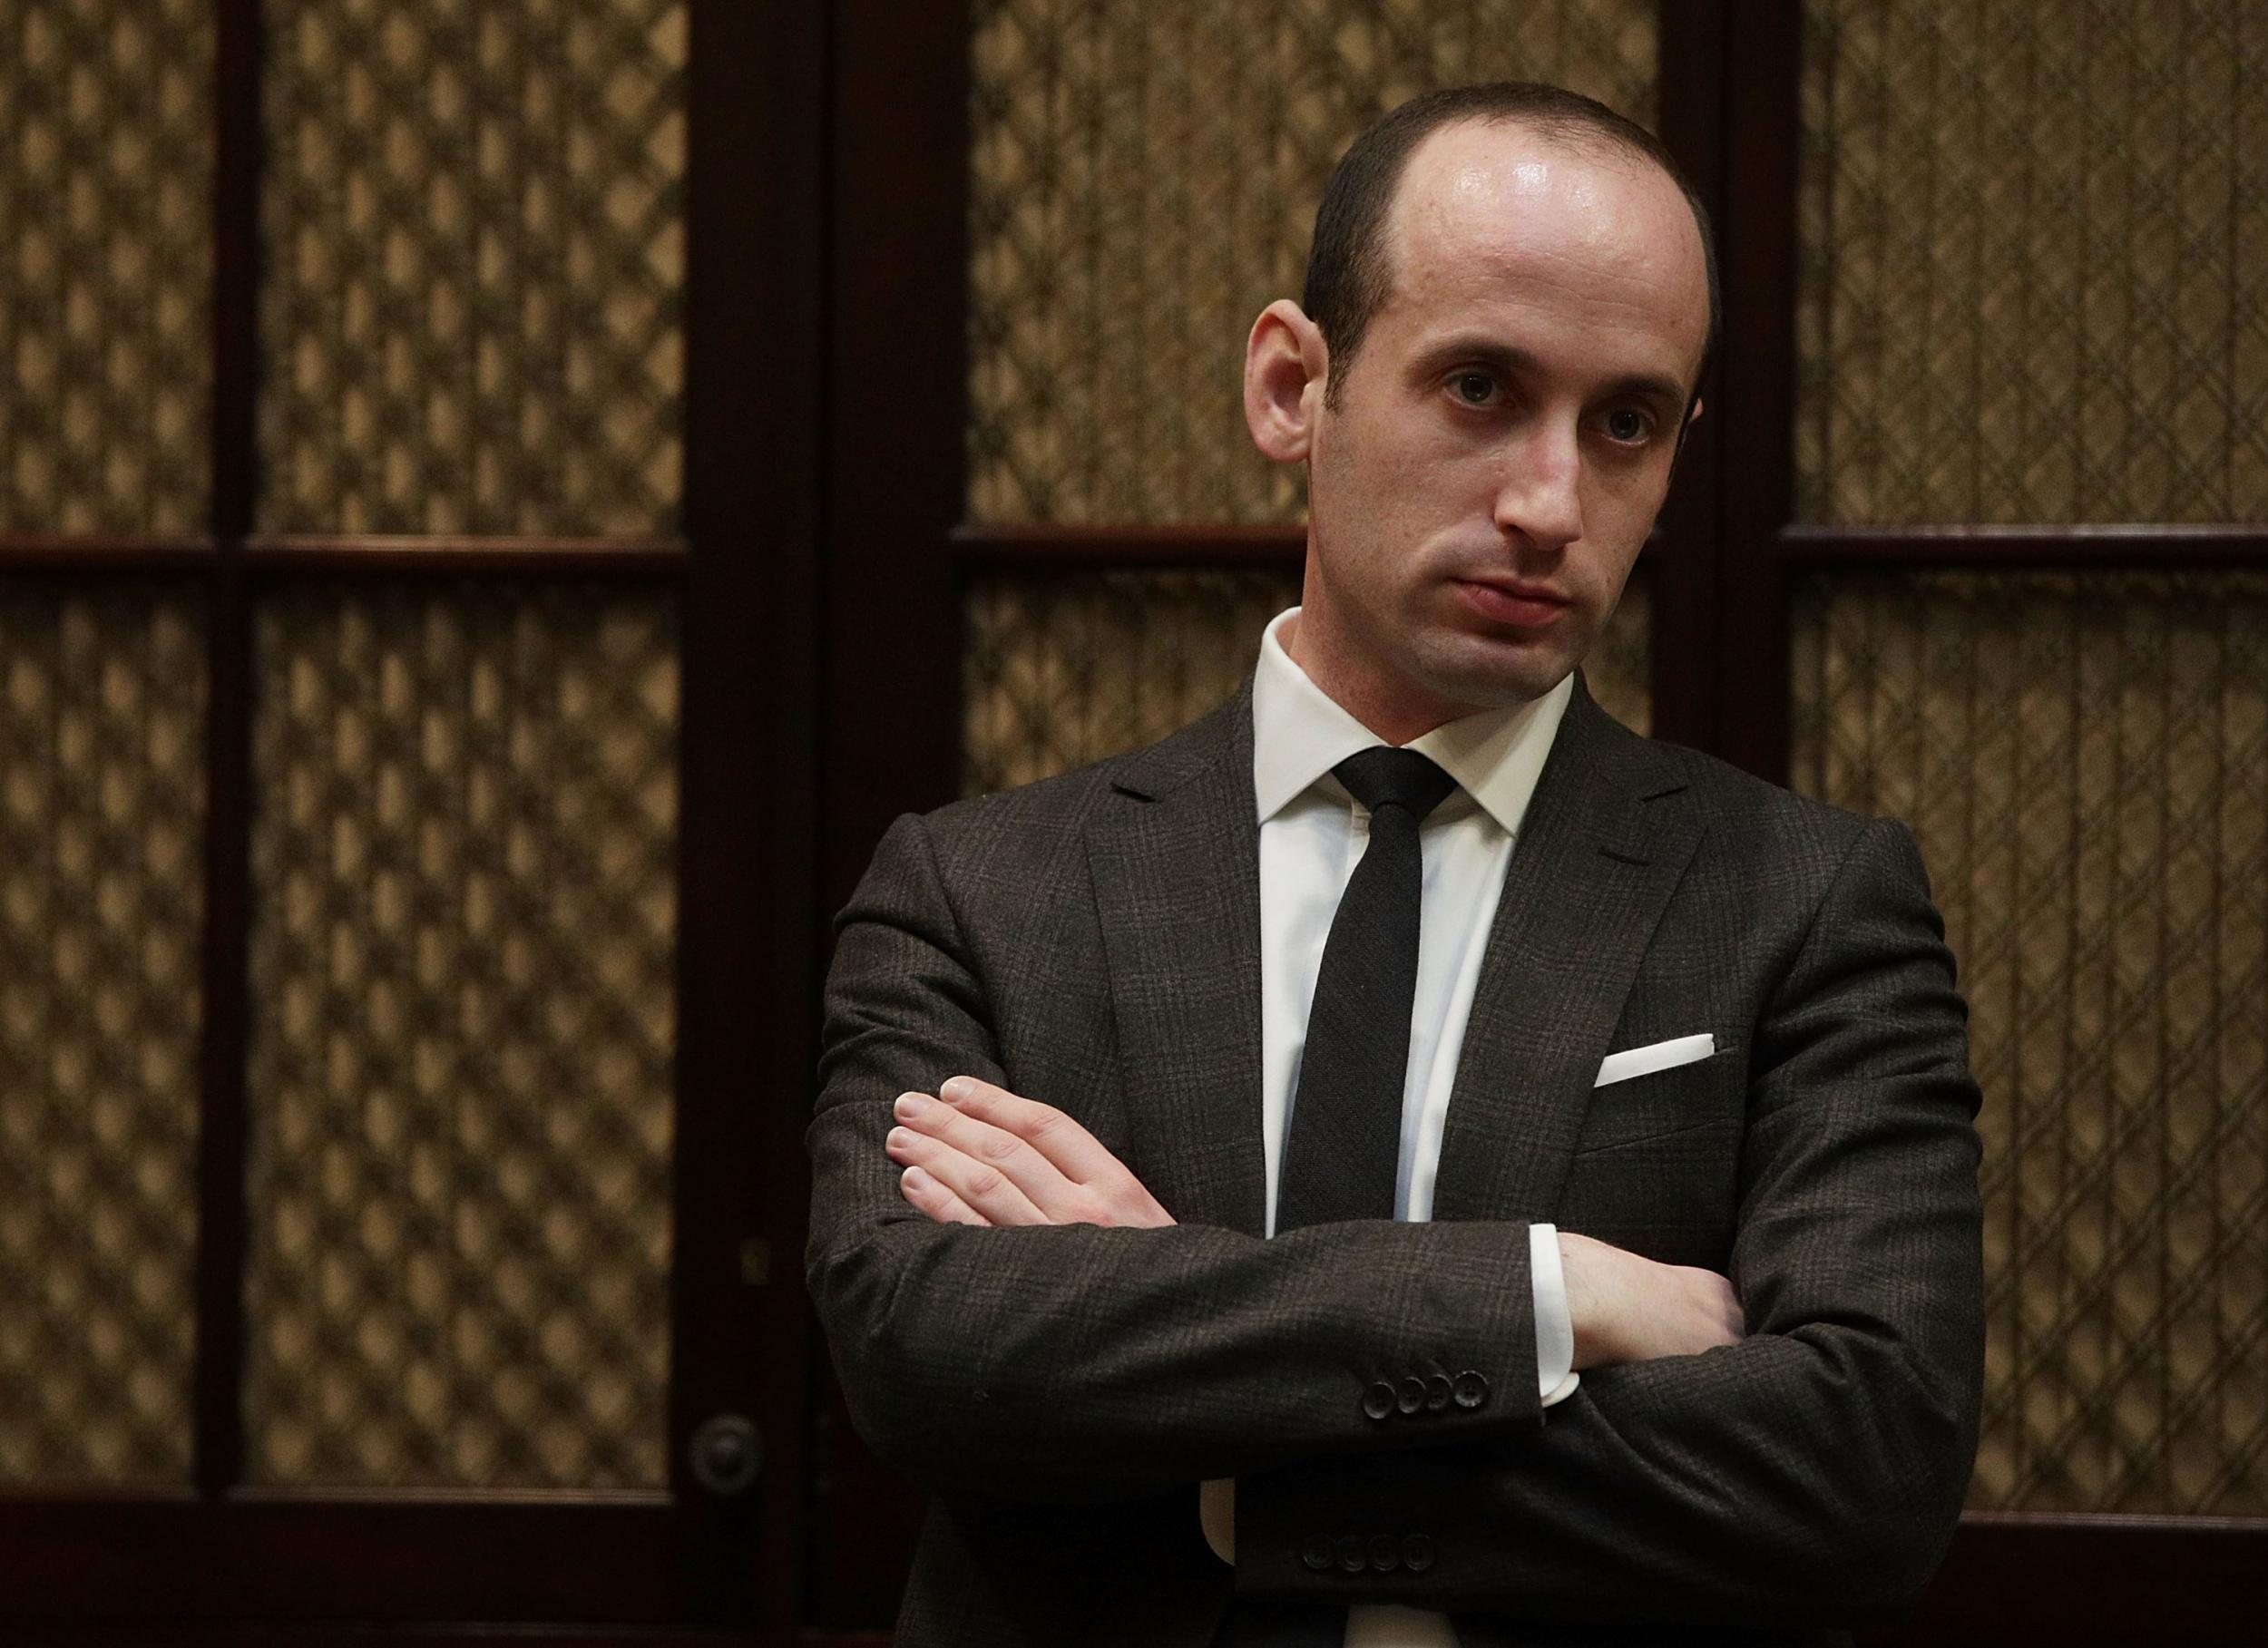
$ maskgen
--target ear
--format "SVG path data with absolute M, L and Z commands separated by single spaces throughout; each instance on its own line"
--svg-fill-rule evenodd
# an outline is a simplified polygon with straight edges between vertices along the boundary
M 1702 414 L 1704 404 L 1697 393 L 1691 401 L 1688 411 L 1678 426 L 1672 452 L 1671 466 L 1673 474 L 1677 459 L 1681 456 L 1685 439 Z
M 1256 447 L 1269 459 L 1285 464 L 1304 462 L 1309 455 L 1327 377 L 1329 354 L 1319 328 L 1290 299 L 1277 299 L 1260 314 L 1248 337 L 1244 378 L 1244 404 L 1248 427 Z

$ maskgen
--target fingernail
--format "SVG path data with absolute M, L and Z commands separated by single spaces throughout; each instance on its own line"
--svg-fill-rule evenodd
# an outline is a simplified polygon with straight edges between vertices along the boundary
M 929 1182 L 929 1178 L 924 1170 L 917 1165 L 907 1167 L 902 1175 L 902 1185 L 908 1188 L 918 1190 L 925 1186 Z
M 910 1147 L 914 1136 L 908 1129 L 898 1127 L 891 1130 L 886 1139 L 886 1148 L 894 1153 Z
M 902 1095 L 895 1102 L 894 1112 L 900 1117 L 909 1119 L 919 1117 L 928 1107 L 928 1100 L 912 1092 Z
M 949 1102 L 957 1104 L 973 1096 L 973 1084 L 970 1078 L 956 1077 L 944 1083 L 940 1092 L 940 1097 Z

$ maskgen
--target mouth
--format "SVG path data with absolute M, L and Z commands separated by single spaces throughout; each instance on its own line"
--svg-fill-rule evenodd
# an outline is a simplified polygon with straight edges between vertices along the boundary
M 1522 629 L 1538 629 L 1547 626 L 1572 605 L 1570 600 L 1547 586 L 1513 580 L 1460 579 L 1455 581 L 1459 596 L 1470 609 L 1491 623 Z

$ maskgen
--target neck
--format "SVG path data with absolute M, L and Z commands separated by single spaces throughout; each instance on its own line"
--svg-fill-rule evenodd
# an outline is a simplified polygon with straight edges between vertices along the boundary
M 1328 697 L 1385 743 L 1400 747 L 1448 722 L 1475 713 L 1481 707 L 1452 702 L 1391 675 L 1344 642 L 1328 621 L 1316 621 L 1305 608 L 1278 636 L 1287 656 Z

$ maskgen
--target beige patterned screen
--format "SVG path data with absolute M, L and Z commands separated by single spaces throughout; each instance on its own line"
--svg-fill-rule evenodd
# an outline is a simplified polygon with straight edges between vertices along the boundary
M 95 592 L 0 583 L 0 1487 L 183 1483 L 190 1471 L 199 1063 L 204 632 L 196 605 L 167 593 L 123 586 Z
M 1433 86 L 1489 78 L 1556 79 L 1645 121 L 1653 118 L 1657 25 L 1653 0 L 1436 0 L 1383 7 L 1362 0 L 980 0 L 973 50 L 969 518 L 988 522 L 1106 523 L 1295 521 L 1304 504 L 1295 481 L 1258 457 L 1245 433 L 1238 390 L 1246 332 L 1267 301 L 1297 294 L 1321 186 L 1342 149 L 1373 117 Z
M 263 1482 L 442 1487 L 659 1487 L 665 1472 L 679 681 L 674 613 L 653 598 L 439 588 L 383 594 L 324 590 L 277 600 L 259 618 L 252 977 L 259 1009 L 251 1056 L 249 1474 Z
M 2206 522 L 2268 519 L 2268 9 L 2248 0 L 1807 0 L 1804 9 L 1796 514 L 1830 523 Z
M 674 531 L 679 484 L 686 18 L 683 0 L 533 0 L 493 7 L 453 0 L 269 0 L 266 129 L 259 524 L 265 531 L 639 535 Z
M 258 1483 L 421 1488 L 660 1487 L 667 1477 L 679 663 L 675 597 L 521 581 L 311 588 L 263 581 L 255 621 L 246 1474 Z M 687 0 L 262 0 L 257 526 L 266 532 L 646 537 L 679 525 Z M 0 584 L 0 1486 L 181 1484 L 191 1472 L 207 644 L 200 600 L 98 570 L 68 583 Z M 0 0 L 0 531 L 68 534 L 200 531 L 210 512 L 215 21 L 203 0 Z
M 65 533 L 191 532 L 202 529 L 207 508 L 210 348 L 212 19 L 204 0 L 0 0 L 0 146 L 7 169 L 0 254 L 0 530 Z
M 2268 1515 L 2268 573 L 2178 574 L 1838 576 L 1803 589 L 1794 621 L 1794 770 L 1798 786 L 1841 804 L 1909 820 L 1929 861 L 1972 1010 L 1972 1058 L 1985 1095 L 1989 1360 L 1983 1440 L 1971 1504 L 2026 1509 Z
M 1229 697 L 1253 665 L 1266 621 L 1299 598 L 1297 572 L 1115 571 L 1042 578 L 995 577 L 977 580 L 967 600 L 963 653 L 964 793 L 976 794 L 1027 783 L 1159 739 Z M 1648 721 L 1649 586 L 1641 568 L 1585 668 L 1589 687 L 1609 712 L 1642 732 Z

